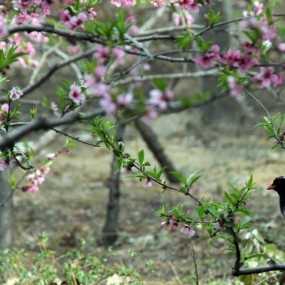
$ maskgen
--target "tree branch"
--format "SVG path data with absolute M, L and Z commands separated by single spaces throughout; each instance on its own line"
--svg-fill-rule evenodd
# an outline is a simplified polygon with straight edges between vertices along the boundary
M 37 118 L 33 121 L 29 122 L 22 126 L 9 132 L 0 138 L 0 149 L 6 148 L 12 145 L 19 140 L 28 134 L 35 131 L 44 130 L 50 129 L 58 126 L 73 123 L 81 120 L 85 120 L 99 115 L 103 115 L 104 111 L 101 109 L 96 109 L 91 112 L 86 114 L 82 114 L 77 112 L 70 113 L 63 117 L 58 119 L 49 119 L 42 117 Z
M 123 79 L 119 80 L 113 84 L 112 85 L 114 86 L 139 82 L 157 79 L 163 79 L 161 78 L 172 79 L 191 78 L 197 78 L 203 76 L 215 75 L 219 74 L 217 69 L 212 69 L 210 70 L 202 71 L 187 73 L 179 73 L 163 74 L 147 75 L 130 77 Z
M 237 277 L 242 275 L 246 275 L 262 273 L 266 272 L 275 271 L 285 271 L 285 264 L 276 264 L 274 263 L 266 266 L 262 266 L 250 268 L 241 268 L 237 270 L 235 270 L 235 267 L 232 271 L 232 275 Z
M 43 32 L 51 34 L 55 34 L 66 38 L 76 39 L 76 40 L 92 42 L 93 43 L 104 44 L 105 42 L 101 39 L 98 37 L 94 36 L 94 35 L 83 32 L 79 32 L 72 30 L 60 29 L 56 28 L 52 25 L 38 25 L 23 24 L 21 25 L 17 25 L 13 26 L 9 29 L 8 30 L 8 35 L 11 35 L 20 32 Z

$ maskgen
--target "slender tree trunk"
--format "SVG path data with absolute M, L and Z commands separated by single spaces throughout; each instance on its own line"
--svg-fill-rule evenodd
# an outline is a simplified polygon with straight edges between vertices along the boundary
M 12 191 L 13 191 L 10 186 L 8 180 L 9 170 L 5 170 L 0 172 L 0 248 L 2 249 L 11 246 L 12 238 L 11 228 L 12 222 L 12 210 L 13 206 L 12 197 Z
M 146 124 L 143 120 L 139 119 L 135 121 L 135 125 L 142 137 L 153 154 L 159 163 L 161 167 L 167 167 L 166 170 L 165 174 L 168 180 L 173 183 L 179 183 L 179 180 L 170 173 L 176 171 L 174 166 L 172 162 L 167 155 L 166 155 L 162 146 L 158 140 L 156 133 L 154 132 L 150 126 Z
M 103 244 L 107 247 L 113 245 L 116 241 L 118 237 L 118 230 L 119 222 L 118 224 L 120 207 L 119 203 L 120 193 L 120 171 L 117 171 L 117 163 L 118 159 L 114 154 L 113 156 L 111 166 L 111 170 L 110 177 L 108 183 L 109 195 L 106 218 L 105 219 L 105 224 L 103 228 L 102 234 L 102 238 Z M 125 126 L 118 121 L 117 140 L 123 140 L 124 130 Z

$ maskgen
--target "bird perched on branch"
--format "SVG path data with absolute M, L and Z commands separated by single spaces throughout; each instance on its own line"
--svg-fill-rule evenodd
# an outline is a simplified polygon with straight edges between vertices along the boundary
M 274 190 L 279 194 L 280 202 L 280 209 L 283 216 L 285 217 L 285 176 L 281 176 L 276 178 L 275 179 L 271 185 L 267 187 L 267 190 Z

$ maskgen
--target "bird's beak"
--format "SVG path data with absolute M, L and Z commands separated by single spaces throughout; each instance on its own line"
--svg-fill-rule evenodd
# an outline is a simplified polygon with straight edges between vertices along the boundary
M 268 185 L 267 190 L 275 190 L 276 188 L 277 187 L 273 184 L 269 186 Z

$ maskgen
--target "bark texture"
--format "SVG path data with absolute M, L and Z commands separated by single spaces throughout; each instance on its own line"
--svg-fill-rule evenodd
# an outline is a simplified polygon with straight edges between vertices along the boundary
M 164 150 L 158 139 L 156 134 L 149 125 L 146 124 L 143 120 L 139 119 L 135 121 L 135 124 L 137 129 L 146 143 L 148 147 L 153 154 L 156 159 L 159 163 L 161 167 L 167 167 L 166 170 L 165 174 L 168 180 L 173 183 L 179 183 L 179 180 L 174 176 L 170 173 L 176 171 L 174 166 L 172 162 L 169 157 L 165 154 Z
M 11 188 L 8 181 L 9 170 L 4 170 L 6 171 L 0 171 L 0 247 L 1 249 L 6 248 L 11 246 L 12 240 L 12 210 L 13 206 L 12 195 L 13 190 Z
M 102 241 L 105 247 L 112 246 L 116 241 L 118 237 L 119 219 L 120 203 L 119 205 L 120 193 L 120 171 L 116 171 L 117 167 L 118 158 L 114 155 L 113 156 L 111 166 L 110 178 L 108 182 L 109 194 L 105 224 L 103 228 L 102 235 Z M 118 124 L 117 137 L 118 141 L 123 139 L 124 131 L 125 126 L 119 123 Z

